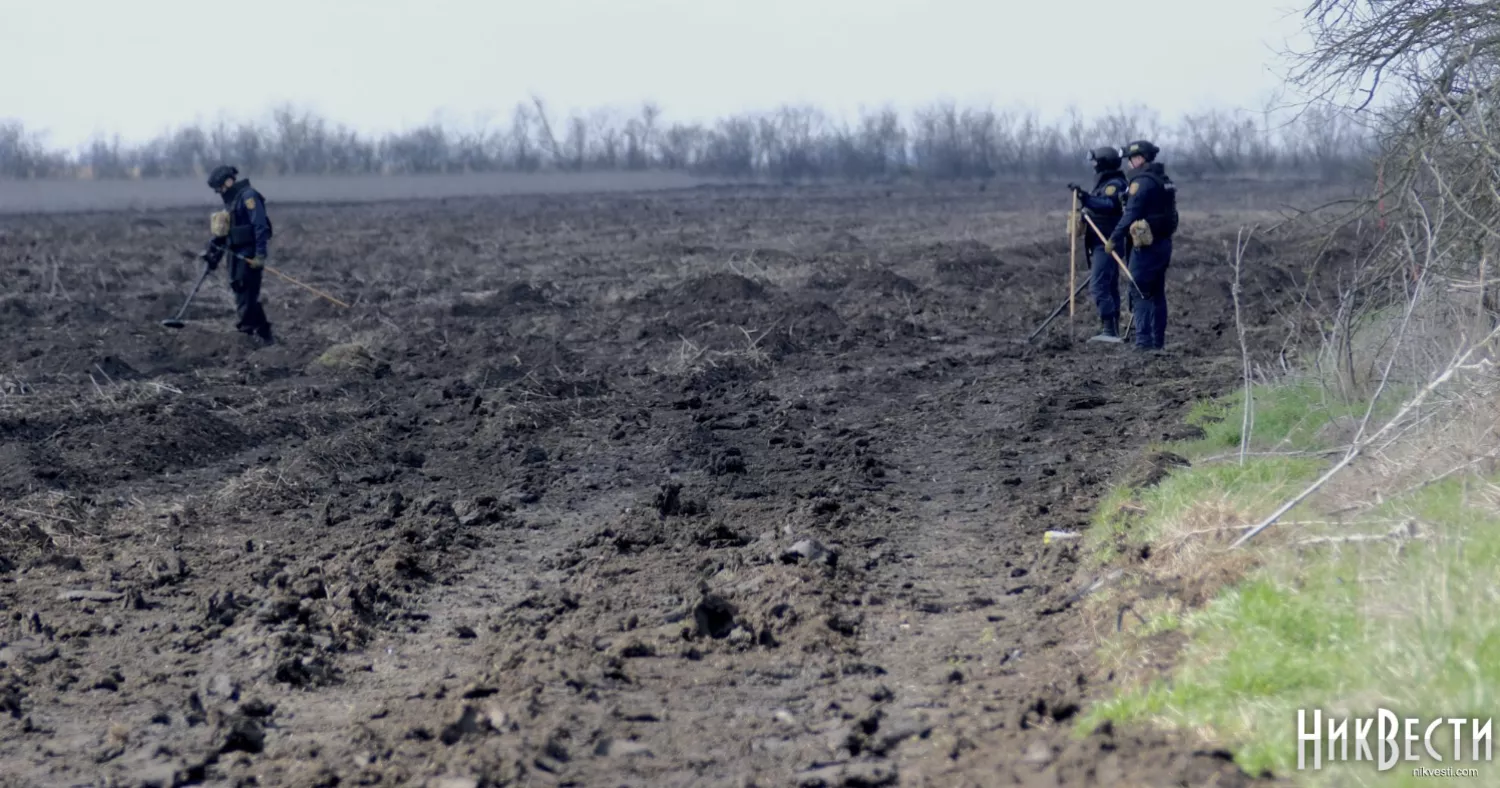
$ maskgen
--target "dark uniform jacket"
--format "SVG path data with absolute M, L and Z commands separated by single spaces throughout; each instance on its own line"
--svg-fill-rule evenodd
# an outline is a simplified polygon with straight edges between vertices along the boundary
M 266 210 L 264 198 L 251 184 L 248 178 L 237 181 L 223 196 L 225 210 L 230 213 L 230 227 L 228 236 L 224 239 L 213 242 L 208 255 L 212 265 L 216 265 L 223 254 L 226 242 L 229 251 L 241 257 L 261 259 L 267 256 L 269 242 L 274 232 Z
M 1178 213 L 1176 203 L 1176 186 L 1166 174 L 1163 165 L 1158 162 L 1152 162 L 1129 173 L 1128 197 L 1123 214 L 1110 236 L 1115 248 L 1122 248 L 1130 225 L 1143 218 L 1150 227 L 1153 239 L 1171 238 L 1178 226 Z
M 1110 237 L 1123 214 L 1128 184 L 1123 172 L 1115 169 L 1098 174 L 1092 194 L 1080 197 L 1083 210 L 1098 228 L 1105 238 Z M 1091 248 L 1103 243 L 1092 229 L 1085 226 L 1084 231 L 1086 248 Z

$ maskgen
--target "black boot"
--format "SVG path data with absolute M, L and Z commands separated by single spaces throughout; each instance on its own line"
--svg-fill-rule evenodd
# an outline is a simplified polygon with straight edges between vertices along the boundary
M 1118 332 L 1118 316 L 1101 318 L 1102 327 L 1100 334 L 1090 338 L 1091 342 L 1120 343 L 1121 341 Z

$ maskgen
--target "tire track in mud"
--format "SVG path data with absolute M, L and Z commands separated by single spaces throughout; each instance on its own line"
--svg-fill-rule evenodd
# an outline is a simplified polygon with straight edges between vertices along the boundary
M 0 764 L 34 785 L 107 778 L 123 784 L 416 784 L 445 774 L 469 784 L 789 785 L 1127 784 L 1131 781 L 1235 784 L 1219 760 L 1167 739 L 1108 732 L 1074 743 L 1065 727 L 1100 684 L 1078 616 L 1056 609 L 1079 582 L 1073 549 L 1040 545 L 1043 530 L 1080 528 L 1114 471 L 1196 397 L 1230 384 L 1218 283 L 1201 258 L 1185 255 L 1171 359 L 1067 341 L 1062 321 L 1038 347 L 1015 343 L 1052 307 L 1055 257 L 1066 252 L 1034 216 L 976 242 L 974 228 L 993 225 L 991 198 L 962 194 L 938 202 L 880 191 L 741 199 L 732 194 L 513 201 L 508 213 L 491 204 L 287 210 L 302 255 L 326 261 L 320 274 L 365 290 L 351 317 L 284 305 L 283 347 L 252 352 L 211 327 L 162 337 L 132 328 L 160 305 L 159 293 L 113 304 L 83 331 L 59 334 L 32 269 L 28 253 L 0 247 L 29 312 L 6 312 L 21 335 L 5 352 L 9 377 L 43 393 L 3 401 L 0 428 L 25 451 L 3 455 L 7 522 L 28 534 L 0 554 L 0 602 L 12 616 L 0 636 L 0 709 L 10 710 Z M 411 256 L 401 267 L 346 253 L 357 219 L 385 222 L 382 255 Z M 313 362 L 335 342 L 357 363 L 335 370 Z M 98 388 L 81 372 L 97 362 L 122 380 Z M 56 594 L 82 588 L 103 596 L 59 601 Z M 55 227 L 33 238 L 69 249 Z M 91 448 L 109 437 L 123 447 L 108 456 Z
M 913 437 L 901 426 L 881 425 L 884 402 L 849 396 L 873 383 L 868 373 L 826 385 L 824 430 L 881 459 L 877 485 L 861 473 L 843 476 L 869 488 L 857 495 L 854 519 L 838 516 L 846 505 L 817 488 L 802 507 L 759 536 L 737 532 L 728 522 L 775 523 L 766 514 L 707 519 L 690 514 L 711 497 L 691 485 L 674 512 L 667 496 L 622 526 L 598 529 L 563 556 L 564 569 L 534 593 L 498 606 L 496 598 L 447 593 L 428 630 L 442 633 L 482 615 L 498 639 L 478 642 L 444 674 L 486 677 L 455 702 L 444 688 L 421 692 L 449 738 L 497 727 L 520 743 L 504 763 L 458 747 L 447 760 L 450 771 L 474 771 L 478 761 L 491 776 L 548 775 L 585 784 L 633 777 L 649 785 L 732 784 L 949 784 L 965 778 L 987 784 L 1001 775 L 1014 784 L 1116 783 L 1096 751 L 1080 751 L 1061 728 L 1087 699 L 1089 659 L 1066 617 L 1049 615 L 1073 587 L 1073 550 L 1041 548 L 1042 530 L 1082 527 L 1110 469 L 1130 454 L 1129 443 L 1092 451 L 1067 443 L 1084 429 L 1128 433 L 1129 398 L 1159 397 L 1167 414 L 1190 400 L 1182 383 L 1153 381 L 1101 397 L 1086 379 L 1019 402 L 1004 402 L 1018 369 L 1066 375 L 1070 360 L 1025 363 L 1003 348 L 971 366 L 950 353 L 933 354 L 941 373 L 905 377 L 880 372 L 884 395 L 932 403 L 916 410 L 947 414 Z M 1214 757 L 1202 756 L 1177 765 L 1180 780 L 1232 779 L 1233 770 Z M 771 430 L 739 426 L 740 443 L 774 445 Z M 494 578 L 499 555 L 479 558 L 468 579 Z M 699 401 L 696 419 L 717 424 L 725 412 Z M 760 400 L 775 381 L 749 384 L 739 399 Z M 730 454 L 755 467 L 777 460 L 751 451 Z M 1128 380 L 1133 363 L 1117 360 L 1107 372 Z M 1119 744 L 1106 735 L 1093 750 L 1113 750 Z

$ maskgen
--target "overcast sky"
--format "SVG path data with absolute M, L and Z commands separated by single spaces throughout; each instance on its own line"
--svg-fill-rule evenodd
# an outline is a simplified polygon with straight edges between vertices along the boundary
M 1028 107 L 1050 115 L 1074 104 L 1090 116 L 1120 103 L 1147 103 L 1166 118 L 1209 107 L 1259 109 L 1284 81 L 1277 52 L 1298 41 L 1302 0 L 553 0 L 251 0 L 205 4 L 198 0 L 0 0 L 0 115 L 47 133 L 50 145 L 73 147 L 94 136 L 118 133 L 132 142 L 196 120 L 264 118 L 270 106 L 286 100 L 372 133 L 395 130 L 439 119 L 459 127 L 490 119 L 506 124 L 516 102 L 536 92 L 557 112 L 658 101 L 669 120 L 703 120 L 787 102 L 808 102 L 837 114 L 889 103 L 904 109 L 939 99 Z

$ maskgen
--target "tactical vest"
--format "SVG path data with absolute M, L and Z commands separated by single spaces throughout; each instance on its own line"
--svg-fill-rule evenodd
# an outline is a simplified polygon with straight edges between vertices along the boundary
M 1176 186 L 1164 172 L 1148 166 L 1133 177 L 1132 181 L 1144 178 L 1150 179 L 1158 188 L 1152 192 L 1153 198 L 1145 208 L 1144 220 L 1149 224 L 1154 238 L 1170 238 L 1178 228 L 1179 219 L 1176 201 Z
M 251 190 L 247 181 L 242 181 L 245 185 L 235 191 L 226 206 L 230 214 L 231 224 L 228 235 L 228 242 L 232 248 L 244 248 L 253 246 L 256 242 L 254 228 L 250 220 L 250 211 L 243 205 L 244 193 Z M 268 212 L 267 216 L 268 240 L 275 232 Z M 264 196 L 256 192 L 256 197 L 265 205 Z

